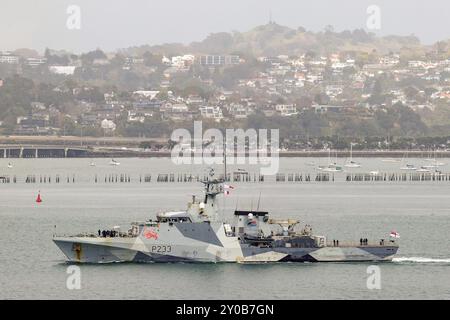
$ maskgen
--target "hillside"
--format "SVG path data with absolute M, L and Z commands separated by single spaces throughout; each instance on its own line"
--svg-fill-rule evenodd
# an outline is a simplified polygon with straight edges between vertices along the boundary
M 294 29 L 274 23 L 270 23 L 253 28 L 245 32 L 237 32 L 229 33 L 225 32 L 213 33 L 200 42 L 193 42 L 188 45 L 175 43 L 152 46 L 147 45 L 123 49 L 124 53 L 141 55 L 146 51 L 162 54 L 201 53 L 207 54 L 222 53 L 231 53 L 238 52 L 243 54 L 264 55 L 276 55 L 280 54 L 297 55 L 308 52 L 323 53 L 338 51 L 363 51 L 370 52 L 375 50 L 381 53 L 387 53 L 391 51 L 399 51 L 402 47 L 415 48 L 421 46 L 419 39 L 413 36 L 392 36 L 378 37 L 361 29 L 351 31 L 335 32 L 329 26 L 326 31 L 318 32 L 308 31 L 301 27 Z

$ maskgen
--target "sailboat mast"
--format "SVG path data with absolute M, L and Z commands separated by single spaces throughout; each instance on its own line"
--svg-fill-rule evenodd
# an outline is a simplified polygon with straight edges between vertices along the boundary
M 350 157 L 351 162 L 353 160 L 352 155 L 352 150 L 353 144 L 351 141 L 350 146 L 351 144 Z

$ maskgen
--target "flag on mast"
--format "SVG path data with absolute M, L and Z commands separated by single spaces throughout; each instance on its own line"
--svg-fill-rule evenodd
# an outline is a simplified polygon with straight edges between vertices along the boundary
M 393 238 L 400 238 L 400 237 L 399 233 L 395 231 L 391 231 L 390 233 L 390 237 Z
M 234 186 L 229 185 L 225 184 L 224 185 L 223 187 L 224 191 L 224 195 L 230 195 L 231 191 L 230 190 L 234 189 Z

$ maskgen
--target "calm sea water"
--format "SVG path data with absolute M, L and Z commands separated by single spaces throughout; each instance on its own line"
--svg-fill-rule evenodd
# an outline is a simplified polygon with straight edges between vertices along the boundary
M 235 207 L 256 209 L 260 197 L 260 209 L 269 210 L 274 217 L 286 216 L 300 219 L 302 224 L 312 224 L 315 233 L 326 235 L 329 239 L 358 240 L 363 237 L 373 240 L 384 238 L 394 229 L 401 234 L 399 253 L 393 262 L 378 264 L 381 271 L 381 290 L 368 290 L 366 284 L 368 263 L 325 263 L 244 265 L 240 264 L 122 264 L 81 266 L 81 290 L 67 290 L 67 265 L 61 252 L 51 241 L 55 228 L 58 233 L 80 233 L 120 225 L 126 228 L 131 221 L 146 220 L 162 210 L 184 209 L 192 194 L 201 195 L 202 189 L 198 183 L 157 183 L 155 174 L 177 172 L 204 173 L 204 169 L 194 166 L 175 166 L 167 159 L 134 159 L 119 159 L 120 166 L 110 167 L 108 159 L 94 159 L 96 166 L 89 166 L 90 159 L 0 159 L 0 175 L 17 176 L 17 183 L 0 184 L 0 298 L 7 299 L 213 299 L 329 299 L 450 299 L 450 182 L 345 182 L 344 174 L 335 174 L 335 182 L 275 182 L 272 176 L 263 183 L 235 183 L 236 190 L 221 203 L 225 209 L 224 218 L 230 218 Z M 280 173 L 315 173 L 315 166 L 327 163 L 327 159 L 281 158 Z M 364 172 L 376 170 L 383 172 L 399 172 L 400 163 L 383 162 L 379 159 L 357 159 L 364 167 L 350 170 Z M 23 179 L 30 175 L 52 175 L 52 183 L 26 184 Z M 104 175 L 130 174 L 131 183 L 104 183 Z M 139 183 L 139 175 L 153 174 L 153 183 Z M 450 159 L 439 159 L 448 164 L 440 169 L 444 172 L 450 172 Z M 38 205 L 34 201 L 40 189 L 44 201 Z M 422 159 L 408 159 L 417 166 L 425 164 Z M 66 176 L 75 177 L 75 183 L 66 183 Z M 56 184 L 53 177 L 60 174 L 61 182 Z M 257 168 L 246 167 L 253 172 L 257 172 Z M 10 160 L 14 167 L 6 168 Z M 96 174 L 99 182 L 93 182 Z

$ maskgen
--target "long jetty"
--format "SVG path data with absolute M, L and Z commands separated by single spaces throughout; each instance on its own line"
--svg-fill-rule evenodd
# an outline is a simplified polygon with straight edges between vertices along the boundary
M 78 143 L 80 141 L 73 141 L 69 144 L 63 144 L 61 140 L 57 140 L 58 143 L 48 144 L 30 144 L 32 143 L 19 144 L 15 143 L 11 144 L 0 144 L 0 158 L 88 158 L 96 157 L 100 158 L 147 157 L 171 157 L 171 150 L 159 150 L 143 149 L 136 146 L 104 145 L 93 144 L 95 139 L 88 144 Z M 430 156 L 430 152 L 425 150 L 352 150 L 352 156 L 356 158 L 401 158 L 406 156 L 410 158 L 426 158 Z M 317 158 L 329 156 L 329 150 L 291 150 L 287 151 L 281 151 L 275 156 L 282 157 L 296 157 Z M 338 150 L 333 152 L 333 156 L 340 158 L 346 158 L 350 156 L 350 150 Z M 440 158 L 450 158 L 450 150 L 439 150 L 435 152 L 434 156 Z M 240 154 L 234 156 L 248 156 L 248 154 Z

